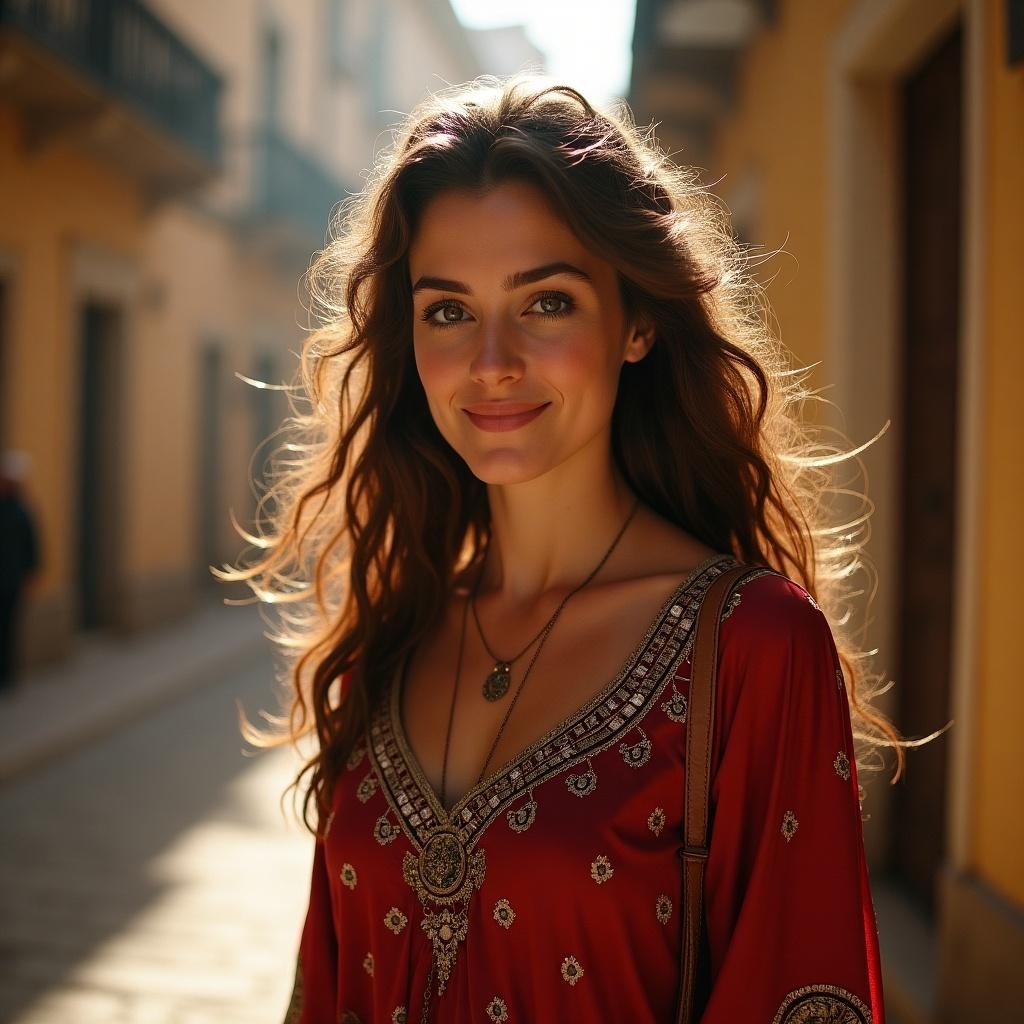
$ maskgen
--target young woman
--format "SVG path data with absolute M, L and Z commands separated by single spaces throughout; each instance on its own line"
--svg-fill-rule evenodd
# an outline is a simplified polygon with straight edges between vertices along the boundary
M 740 562 L 756 570 L 736 588 L 721 621 L 710 797 L 711 841 L 705 876 L 706 949 L 698 1002 L 704 1024 L 883 1021 L 877 937 L 865 864 L 854 734 L 867 746 L 898 744 L 894 729 L 867 704 L 859 653 L 839 631 L 842 580 L 861 563 L 852 536 L 825 519 L 826 466 L 791 407 L 807 396 L 756 311 L 758 294 L 719 207 L 691 173 L 675 168 L 622 110 L 599 113 L 577 91 L 525 76 L 484 80 L 432 97 L 416 110 L 313 269 L 323 323 L 303 349 L 303 385 L 311 400 L 272 487 L 276 518 L 261 561 L 230 575 L 281 606 L 293 708 L 283 736 L 248 735 L 263 746 L 316 735 L 302 815 L 316 838 L 289 1022 L 590 1021 L 665 1024 L 675 1020 L 681 941 L 681 858 L 688 688 L 695 615 L 713 579 Z

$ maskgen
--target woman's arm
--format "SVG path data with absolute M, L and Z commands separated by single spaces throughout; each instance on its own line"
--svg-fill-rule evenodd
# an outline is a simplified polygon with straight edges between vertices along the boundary
M 711 797 L 711 840 L 705 880 L 707 925 L 710 954 L 710 993 L 701 1024 L 736 1024 L 742 1020 L 786 1024 L 824 1020 L 855 1024 L 884 1024 L 877 934 L 865 860 L 848 699 L 829 622 L 800 586 L 775 573 L 757 577 L 739 587 L 739 602 L 722 622 Z

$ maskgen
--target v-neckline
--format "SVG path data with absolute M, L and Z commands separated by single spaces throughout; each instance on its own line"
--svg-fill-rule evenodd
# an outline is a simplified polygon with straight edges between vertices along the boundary
M 721 561 L 734 559 L 730 553 L 719 553 L 706 559 L 691 569 L 663 603 L 615 675 L 593 696 L 558 722 L 555 726 L 500 765 L 465 792 L 450 809 L 444 809 L 438 794 L 424 772 L 405 731 L 401 710 L 402 682 L 411 652 L 400 662 L 392 678 L 388 698 L 388 725 L 408 770 L 439 823 L 451 825 L 474 798 L 485 792 L 502 776 L 571 729 L 618 688 L 636 669 L 638 663 L 655 632 L 672 609 L 709 568 Z

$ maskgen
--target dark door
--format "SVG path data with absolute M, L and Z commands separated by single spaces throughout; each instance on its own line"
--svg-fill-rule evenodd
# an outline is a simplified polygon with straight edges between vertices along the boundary
M 905 254 L 903 292 L 905 299 L 902 416 L 905 435 L 900 478 L 903 482 L 900 593 L 900 657 L 896 677 L 899 696 L 898 722 L 905 734 L 923 737 L 949 721 L 956 491 L 957 375 L 959 340 L 961 234 L 961 34 L 959 27 L 936 46 L 904 83 L 904 166 Z M 934 916 L 937 873 L 945 854 L 949 733 L 908 754 L 907 775 L 896 789 L 892 861 L 904 886 L 929 916 Z
M 120 381 L 123 361 L 121 312 L 116 306 L 88 302 L 82 307 L 80 317 L 80 364 L 77 467 L 77 584 L 80 627 L 86 629 L 113 625 L 116 617 L 118 567 L 121 553 L 118 538 L 123 536 L 119 523 L 121 482 L 119 469 L 124 441 L 120 429 Z

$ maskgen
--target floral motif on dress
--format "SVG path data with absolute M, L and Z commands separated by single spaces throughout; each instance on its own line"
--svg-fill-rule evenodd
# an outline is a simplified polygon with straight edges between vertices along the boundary
M 361 802 L 366 803 L 376 791 L 378 784 L 378 780 L 371 770 L 360 782 L 357 788 L 356 796 Z
M 495 904 L 493 912 L 493 917 L 502 927 L 506 929 L 510 928 L 515 918 L 516 914 L 507 898 L 501 898 Z
M 584 797 L 595 791 L 597 784 L 597 778 L 596 774 L 592 769 L 588 769 L 587 771 L 581 774 L 572 773 L 566 777 L 566 785 L 570 792 L 581 798 Z
M 685 723 L 687 715 L 688 705 L 687 697 L 676 689 L 674 678 L 672 684 L 672 695 L 660 705 L 663 712 L 673 721 L 680 724 Z
M 602 884 L 612 877 L 614 870 L 608 857 L 602 854 L 597 857 L 592 863 L 590 872 L 591 876 L 598 884 Z
M 376 841 L 383 846 L 388 844 L 398 837 L 401 831 L 399 827 L 390 822 L 386 814 L 379 816 L 374 827 L 373 834 Z
M 647 818 L 647 825 L 654 835 L 660 835 L 666 823 L 666 815 L 664 809 L 657 805 Z
M 647 763 L 650 757 L 652 749 L 652 742 L 638 726 L 642 738 L 632 745 L 626 742 L 621 743 L 618 749 L 625 763 L 634 768 L 638 768 Z
M 799 825 L 797 818 L 792 810 L 787 810 L 784 815 L 781 830 L 782 834 L 788 843 L 794 836 Z
M 407 1011 L 405 1005 L 398 1005 L 393 1011 L 391 1016 L 392 1024 L 407 1024 Z
M 771 1024 L 872 1024 L 872 1011 L 857 995 L 844 988 L 829 984 L 815 984 L 802 987 L 786 994 Z
M 838 776 L 845 781 L 849 780 L 851 772 L 850 761 L 845 751 L 840 750 L 837 755 L 833 763 L 833 766 Z
M 667 923 L 670 918 L 672 912 L 673 906 L 671 899 L 665 894 L 660 894 L 657 898 L 655 906 L 655 912 L 657 920 L 663 924 Z
M 386 912 L 384 920 L 386 926 L 396 935 L 400 933 L 407 923 L 408 919 L 404 913 L 397 907 L 393 906 Z
M 564 980 L 574 987 L 584 973 L 584 969 L 573 955 L 569 955 L 562 961 L 561 968 L 561 973 Z
M 514 831 L 521 833 L 526 831 L 535 821 L 538 805 L 532 798 L 518 808 L 509 809 L 506 815 L 506 819 L 510 828 Z
M 503 999 L 495 995 L 488 1004 L 486 1008 L 486 1012 L 489 1020 L 496 1022 L 504 1022 L 508 1020 L 508 1016 L 507 1005 Z
M 357 874 L 355 869 L 351 863 L 345 862 L 342 866 L 340 873 L 340 878 L 344 885 L 351 889 L 355 889 L 357 882 Z

